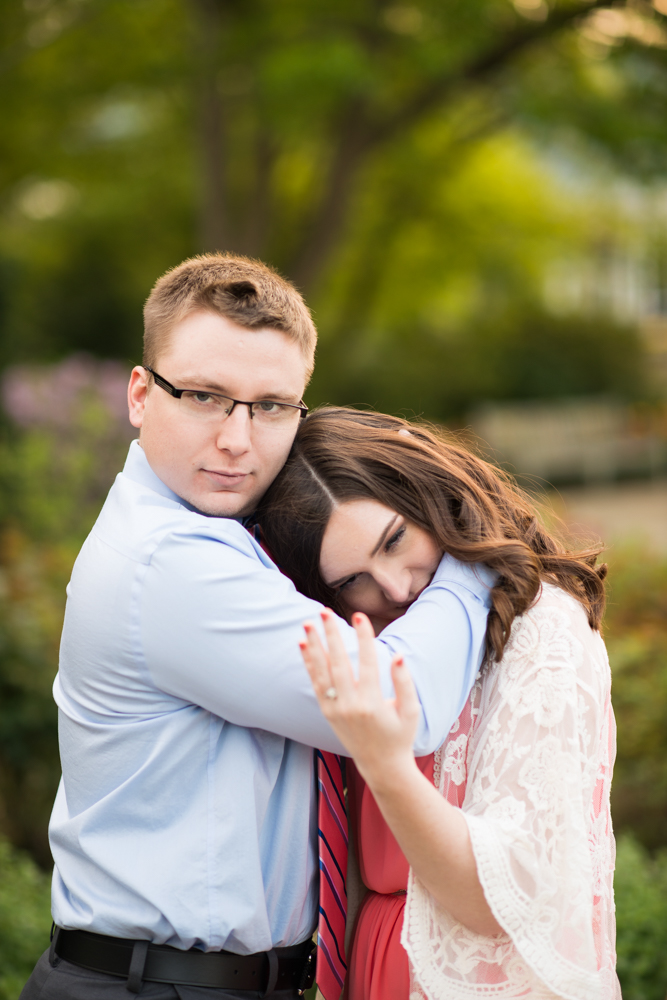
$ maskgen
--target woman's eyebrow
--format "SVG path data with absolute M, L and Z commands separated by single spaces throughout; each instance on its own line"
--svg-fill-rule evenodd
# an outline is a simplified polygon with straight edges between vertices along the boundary
M 400 517 L 397 512 L 390 520 L 385 527 L 376 545 L 370 554 L 372 559 L 377 554 L 384 542 L 387 536 L 395 522 Z

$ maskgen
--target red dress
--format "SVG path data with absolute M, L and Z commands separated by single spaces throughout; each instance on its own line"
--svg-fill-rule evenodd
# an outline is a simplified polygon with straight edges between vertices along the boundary
M 400 942 L 409 865 L 384 819 L 370 791 L 351 760 L 347 760 L 347 777 L 351 823 L 357 848 L 362 879 L 370 891 L 364 898 L 356 922 L 348 975 L 348 1000 L 409 1000 L 409 972 L 407 955 Z M 433 754 L 417 759 L 418 766 L 429 780 L 433 779 L 434 758 Z

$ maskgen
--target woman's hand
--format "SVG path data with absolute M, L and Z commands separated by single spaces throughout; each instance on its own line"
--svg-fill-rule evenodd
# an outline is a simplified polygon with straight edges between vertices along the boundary
M 396 696 L 388 700 L 382 696 L 371 623 L 365 615 L 356 612 L 351 620 L 359 638 L 359 678 L 355 679 L 332 612 L 326 610 L 322 615 L 328 649 L 324 648 L 313 625 L 305 624 L 306 641 L 299 644 L 316 694 L 323 713 L 350 754 L 368 785 L 385 819 L 413 870 L 434 897 L 457 919 L 477 933 L 491 936 L 502 932 L 486 901 L 479 879 L 467 825 L 461 810 L 448 803 L 416 766 L 412 749 L 418 722 L 420 706 L 412 680 L 400 656 L 392 660 L 392 674 Z
M 355 761 L 360 772 L 369 784 L 375 785 L 389 769 L 396 775 L 396 769 L 415 767 L 412 749 L 419 719 L 419 702 L 411 677 L 400 656 L 395 656 L 391 665 L 395 699 L 384 699 L 381 689 L 376 655 L 373 629 L 369 620 L 364 614 L 356 613 L 351 618 L 359 640 L 359 677 L 355 679 L 332 612 L 326 609 L 322 616 L 328 650 L 324 647 L 314 626 L 310 623 L 305 623 L 306 640 L 300 643 L 301 651 L 322 711 L 337 735 Z

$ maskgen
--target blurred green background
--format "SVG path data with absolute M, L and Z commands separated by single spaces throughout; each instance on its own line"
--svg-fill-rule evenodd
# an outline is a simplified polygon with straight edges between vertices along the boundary
M 0 375 L 0 1000 L 13 1000 L 48 937 L 48 817 L 59 775 L 55 711 L 51 697 L 66 584 L 75 554 L 92 523 L 132 436 L 123 405 L 127 371 L 141 356 L 141 305 L 157 276 L 190 254 L 219 248 L 263 257 L 300 285 L 312 307 L 321 335 L 317 369 L 306 400 L 372 406 L 473 429 L 486 452 L 521 475 L 576 537 L 598 532 L 609 542 L 610 602 L 606 625 L 620 738 L 612 807 L 620 841 L 617 879 L 619 971 L 626 1000 L 664 1000 L 667 987 L 667 399 L 667 0 L 418 0 L 402 3 L 350 0 L 0 0 Z

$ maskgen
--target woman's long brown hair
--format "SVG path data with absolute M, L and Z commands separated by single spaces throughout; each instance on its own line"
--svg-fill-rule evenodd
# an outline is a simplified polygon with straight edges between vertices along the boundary
M 606 565 L 595 567 L 600 548 L 572 553 L 544 528 L 529 497 L 506 475 L 440 431 L 384 414 L 334 407 L 317 410 L 302 421 L 286 465 L 261 502 L 257 515 L 269 552 L 302 593 L 335 608 L 337 597 L 320 576 L 319 563 L 323 534 L 336 505 L 350 501 L 372 499 L 387 506 L 430 533 L 443 550 L 464 563 L 484 563 L 499 574 L 491 593 L 492 604 L 487 627 L 487 659 L 501 659 L 515 617 L 526 611 L 538 596 L 542 580 L 554 583 L 583 603 L 591 628 L 599 629 L 604 608 Z

